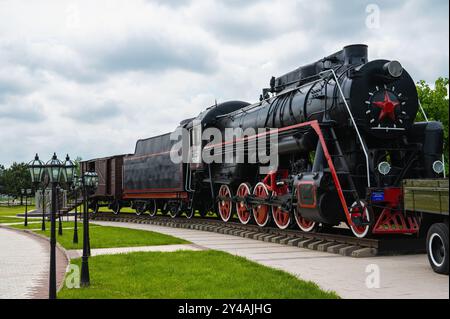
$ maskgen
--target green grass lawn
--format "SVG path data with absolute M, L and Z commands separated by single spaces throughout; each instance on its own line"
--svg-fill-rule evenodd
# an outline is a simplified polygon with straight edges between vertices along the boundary
M 12 217 L 0 216 L 0 224 L 5 223 L 9 223 L 22 222 L 25 220 L 22 218 Z
M 93 257 L 89 259 L 91 286 L 87 288 L 73 289 L 64 288 L 58 293 L 58 298 L 81 298 L 85 299 L 96 298 L 148 298 L 152 299 L 165 298 L 186 299 L 199 298 L 264 298 L 297 299 L 310 298 L 314 299 L 333 298 L 339 298 L 335 293 L 322 291 L 316 284 L 300 280 L 285 272 L 260 265 L 249 260 L 222 252 L 210 251 L 180 251 L 168 253 L 155 252 L 147 253 L 131 253 L 124 255 L 106 255 Z M 71 262 L 80 266 L 80 258 Z
M 172 236 L 149 231 L 129 229 L 117 227 L 102 226 L 90 224 L 90 243 L 92 249 L 99 248 L 122 247 L 159 245 L 178 244 L 184 244 L 189 242 Z M 82 249 L 83 227 L 82 223 L 78 223 L 78 232 L 79 244 L 73 244 L 73 233 L 74 221 L 65 221 L 63 216 L 63 228 L 67 227 L 72 229 L 63 229 L 63 236 L 57 236 L 58 241 L 65 249 Z M 24 213 L 24 206 L 8 207 L 0 207 L 0 223 L 11 222 L 23 222 L 24 218 L 8 217 L 4 216 L 14 216 L 18 213 Z M 22 224 L 8 226 L 19 229 L 29 229 L 49 237 L 50 233 L 50 222 L 46 222 L 46 232 L 41 231 L 41 218 L 29 218 L 27 228 Z M 58 230 L 58 220 L 55 228 Z
M 104 226 L 90 224 L 90 243 L 92 249 L 99 248 L 124 247 L 161 245 L 178 244 L 185 244 L 189 242 L 175 237 L 150 231 L 130 229 L 118 227 Z M 65 249 L 82 249 L 83 229 L 83 224 L 78 222 L 78 232 L 79 244 L 73 244 L 74 221 L 63 221 L 63 235 L 58 235 L 58 220 L 56 224 L 57 240 Z M 39 234 L 42 234 L 48 237 L 50 236 L 50 222 L 46 222 L 46 231 L 41 231 L 41 222 L 36 223 L 29 223 L 26 228 L 23 224 L 7 226 L 18 229 L 29 229 L 34 231 Z
M 4 206 L 0 206 L 0 217 L 3 216 L 14 216 L 17 214 L 26 212 L 25 211 L 25 206 L 10 206 L 8 207 Z M 34 206 L 30 207 L 28 207 L 28 211 L 30 211 L 34 209 Z
M 17 214 L 23 214 L 25 211 L 25 206 L 11 206 L 7 207 L 1 206 L 0 209 L 0 224 L 3 223 L 8 223 L 20 222 L 24 220 L 22 217 L 16 217 Z M 34 210 L 34 206 L 30 207 L 29 205 L 28 210 L 29 211 Z M 33 219 L 29 218 L 29 222 Z
M 15 225 L 9 225 L 9 227 L 20 229 L 39 230 L 41 229 L 42 222 L 42 218 L 36 218 L 30 219 L 29 217 L 28 221 L 28 225 L 24 227 L 24 223 L 19 224 Z M 69 228 L 73 228 L 74 226 L 74 222 L 72 221 L 66 222 L 68 221 L 63 221 L 62 224 L 63 228 L 67 227 Z M 46 228 L 46 229 L 51 227 L 49 226 L 52 224 L 48 221 L 45 222 Z M 82 224 L 79 220 L 78 224 L 78 228 L 82 228 Z M 58 220 L 56 220 L 56 226 L 58 229 Z M 21 219 L 22 223 L 25 219 Z M 67 230 L 70 231 L 72 230 Z
M 129 229 L 125 228 L 94 225 L 90 224 L 90 228 L 89 232 L 91 249 L 100 248 L 122 247 L 145 246 L 159 245 L 180 244 L 184 244 L 188 243 L 187 241 L 167 235 L 149 231 Z M 82 224 L 79 224 L 78 230 L 79 244 L 73 244 L 73 229 L 63 229 L 63 236 L 57 235 L 57 240 L 65 249 L 82 249 L 83 229 Z M 40 230 L 35 232 L 50 237 L 50 227 L 47 227 L 45 232 Z

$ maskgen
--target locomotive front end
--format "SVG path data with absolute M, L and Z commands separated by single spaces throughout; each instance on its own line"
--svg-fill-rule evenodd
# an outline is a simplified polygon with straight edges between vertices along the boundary
M 358 125 L 361 127 L 371 136 L 382 139 L 391 139 L 396 138 L 401 135 L 410 130 L 414 122 L 419 106 L 418 98 L 415 83 L 407 72 L 398 61 L 378 60 L 374 60 L 357 67 L 348 72 L 348 78 L 351 82 L 351 87 L 349 93 L 352 114 L 357 120 Z

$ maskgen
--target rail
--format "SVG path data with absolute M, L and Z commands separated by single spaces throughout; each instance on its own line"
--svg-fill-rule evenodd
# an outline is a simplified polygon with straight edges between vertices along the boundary
M 230 221 L 225 223 L 220 219 L 216 217 L 210 217 L 202 218 L 196 217 L 189 219 L 182 217 L 171 218 L 164 216 L 156 216 L 152 217 L 143 215 L 139 216 L 123 213 L 119 215 L 104 212 L 91 215 L 90 220 L 151 224 L 170 227 L 194 229 L 208 231 L 213 231 L 226 234 L 251 238 L 265 241 L 270 236 L 276 243 L 291 245 L 287 242 L 295 240 L 309 243 L 302 248 L 309 248 L 314 250 L 318 250 L 318 245 L 312 245 L 316 248 L 311 248 L 307 246 L 311 243 L 329 243 L 335 245 L 344 245 L 362 248 L 369 248 L 374 249 L 373 255 L 420 253 L 424 252 L 424 246 L 423 238 L 413 238 L 402 236 L 394 236 L 379 238 L 357 238 L 352 235 L 349 229 L 343 228 L 334 228 L 326 232 L 311 232 L 309 233 L 293 229 L 283 230 L 273 227 L 260 227 L 256 225 L 248 224 L 244 225 L 239 222 Z

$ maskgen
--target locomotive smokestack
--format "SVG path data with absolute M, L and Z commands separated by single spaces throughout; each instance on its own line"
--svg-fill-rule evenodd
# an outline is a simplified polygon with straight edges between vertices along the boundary
M 353 44 L 355 45 L 350 45 L 343 47 L 344 62 L 346 65 L 353 64 L 364 64 L 368 62 L 368 46 L 363 44 Z

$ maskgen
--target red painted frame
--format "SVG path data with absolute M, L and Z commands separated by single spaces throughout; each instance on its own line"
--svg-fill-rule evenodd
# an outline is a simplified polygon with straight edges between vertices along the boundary
M 384 199 L 382 202 L 386 204 L 377 220 L 372 232 L 375 234 L 414 234 L 419 231 L 420 225 L 415 216 L 408 216 L 407 219 L 401 208 L 401 203 L 403 196 L 403 190 L 399 187 L 389 187 L 383 189 L 384 193 Z
M 286 169 L 280 169 L 282 170 L 273 171 L 268 174 L 263 180 L 262 182 L 265 184 L 269 191 L 273 192 L 276 195 L 281 195 L 285 194 L 289 190 L 288 189 L 287 185 L 279 186 L 277 185 L 276 181 L 278 176 L 279 176 L 283 179 L 287 179 L 289 175 L 289 171 Z

